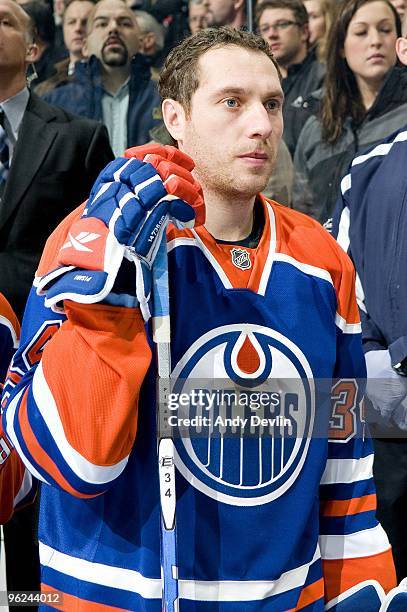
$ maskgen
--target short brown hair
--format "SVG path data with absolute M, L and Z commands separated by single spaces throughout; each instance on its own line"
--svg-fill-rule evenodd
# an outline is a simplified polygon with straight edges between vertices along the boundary
M 171 51 L 166 60 L 159 79 L 159 89 L 162 99 L 170 98 L 179 102 L 188 114 L 192 96 L 199 86 L 199 75 L 198 62 L 200 57 L 212 49 L 229 46 L 236 46 L 249 50 L 264 53 L 271 61 L 276 69 L 281 83 L 282 78 L 280 70 L 274 57 L 268 45 L 260 36 L 246 31 L 239 30 L 226 26 L 215 28 L 209 28 L 201 30 L 185 39 Z
M 264 11 L 268 9 L 284 8 L 292 11 L 296 22 L 299 26 L 303 26 L 307 24 L 309 20 L 307 11 L 302 1 L 300 0 L 264 0 L 258 4 L 256 8 L 255 15 L 257 25 Z

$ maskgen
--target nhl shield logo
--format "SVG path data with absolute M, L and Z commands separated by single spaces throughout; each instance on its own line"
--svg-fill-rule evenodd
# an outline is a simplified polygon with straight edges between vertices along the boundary
M 251 262 L 249 252 L 243 249 L 237 248 L 233 248 L 231 252 L 232 262 L 236 267 L 242 270 L 246 270 L 251 268 Z

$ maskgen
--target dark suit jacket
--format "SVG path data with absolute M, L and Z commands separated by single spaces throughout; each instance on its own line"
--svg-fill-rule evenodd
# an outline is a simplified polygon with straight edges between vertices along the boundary
M 80 118 L 50 105 L 31 92 L 19 132 L 17 144 L 0 206 L 0 292 L 6 296 L 20 319 L 46 239 L 62 219 L 87 197 L 97 175 L 113 157 L 106 128 L 96 121 Z

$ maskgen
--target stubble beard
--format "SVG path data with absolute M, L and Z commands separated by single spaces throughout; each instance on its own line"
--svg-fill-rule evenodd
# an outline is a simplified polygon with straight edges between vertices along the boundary
M 194 176 L 202 186 L 204 191 L 207 190 L 222 197 L 222 199 L 240 199 L 245 198 L 249 199 L 263 191 L 269 182 L 275 163 L 271 166 L 270 172 L 266 175 L 262 173 L 257 174 L 253 173 L 250 177 L 247 172 L 244 179 L 240 176 L 235 176 L 232 170 L 229 172 L 222 171 L 221 163 L 216 167 L 209 166 L 202 161 L 197 160 Z
M 193 175 L 203 188 L 204 193 L 207 191 L 217 195 L 223 199 L 250 198 L 256 195 L 264 190 L 268 183 L 276 162 L 277 152 L 270 147 L 269 153 L 272 158 L 270 165 L 268 167 L 269 171 L 264 173 L 259 170 L 257 174 L 253 168 L 250 177 L 248 169 L 245 173 L 245 180 L 238 175 L 238 163 L 237 170 L 232 162 L 228 163 L 228 159 L 234 159 L 233 154 L 225 153 L 226 162 L 222 163 L 222 159 L 215 159 L 212 149 L 207 150 L 202 139 L 193 128 L 189 128 L 187 136 L 187 144 L 184 140 L 185 145 L 183 149 L 195 162 L 195 167 L 193 171 Z

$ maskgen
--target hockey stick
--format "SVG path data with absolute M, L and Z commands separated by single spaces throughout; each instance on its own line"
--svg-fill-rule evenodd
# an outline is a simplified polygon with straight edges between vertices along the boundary
M 161 413 L 167 409 L 170 386 L 171 363 L 170 344 L 170 322 L 167 247 L 165 231 L 153 267 L 153 338 L 157 346 L 158 374 L 158 407 L 157 422 L 158 444 L 158 460 L 161 515 L 161 562 L 163 586 L 162 608 L 163 612 L 179 612 L 176 529 L 176 503 L 175 480 L 174 447 L 170 431 L 161 432 L 161 421 L 166 415 Z

